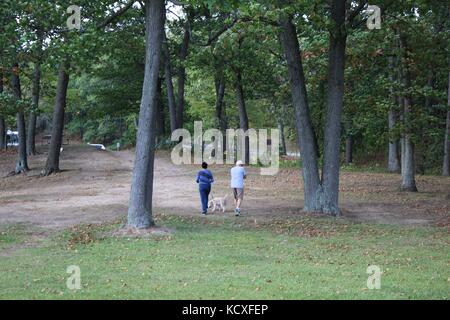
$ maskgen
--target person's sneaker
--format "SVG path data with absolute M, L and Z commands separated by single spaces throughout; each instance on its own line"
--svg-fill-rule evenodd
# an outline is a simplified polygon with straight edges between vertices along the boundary
M 235 210 L 235 216 L 240 216 L 240 210 L 241 209 L 237 208 Z
M 205 216 L 207 215 L 207 212 L 202 212 L 202 215 Z

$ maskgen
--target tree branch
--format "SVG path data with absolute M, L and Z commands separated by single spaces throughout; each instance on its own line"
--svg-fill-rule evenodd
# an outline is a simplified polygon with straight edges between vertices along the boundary
M 256 20 L 261 22 L 275 27 L 279 27 L 281 25 L 276 21 L 275 21 L 263 16 L 260 16 L 256 18 Z M 245 16 L 240 19 L 243 21 L 250 22 L 255 21 L 255 18 L 249 16 Z
M 228 24 L 224 25 L 224 27 L 214 34 L 215 35 L 210 36 L 207 42 L 203 44 L 199 44 L 197 45 L 202 46 L 206 47 L 209 46 L 216 40 L 224 33 L 231 28 L 237 23 L 238 19 L 239 18 L 234 18 L 232 22 Z
M 135 0 L 129 0 L 125 5 L 125 6 L 120 9 L 116 12 L 111 15 L 107 18 L 101 23 L 96 26 L 98 27 L 96 28 L 101 29 L 105 27 L 113 21 L 113 20 L 121 15 L 127 11 L 128 9 L 132 7 L 132 5 L 137 1 Z
M 182 20 L 182 18 L 176 13 L 169 8 L 169 9 L 166 10 L 175 16 L 180 20 Z
M 351 24 L 355 17 L 363 10 L 367 3 L 367 0 L 363 0 L 365 1 L 361 1 L 357 7 L 352 11 L 350 11 L 350 13 L 348 17 L 347 18 L 347 22 L 349 22 Z
M 275 57 L 284 65 L 286 64 L 285 61 L 286 61 L 284 56 L 273 50 L 274 49 L 269 48 L 268 50 L 270 54 L 271 54 Z

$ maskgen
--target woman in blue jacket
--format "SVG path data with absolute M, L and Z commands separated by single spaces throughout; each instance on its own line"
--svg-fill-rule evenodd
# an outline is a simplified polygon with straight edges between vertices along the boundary
M 207 214 L 208 199 L 211 191 L 211 185 L 214 181 L 213 175 L 212 175 L 211 171 L 207 169 L 209 165 L 205 162 L 202 163 L 202 164 L 202 168 L 203 169 L 198 172 L 196 181 L 199 185 L 199 189 L 202 207 L 202 214 L 205 215 Z

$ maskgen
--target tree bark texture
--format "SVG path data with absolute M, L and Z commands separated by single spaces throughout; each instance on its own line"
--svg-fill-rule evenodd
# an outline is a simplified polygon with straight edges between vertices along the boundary
M 18 110 L 17 115 L 17 127 L 19 139 L 18 157 L 15 168 L 15 173 L 17 174 L 25 172 L 29 170 L 27 161 L 26 146 L 26 138 L 25 119 L 23 110 Z M 19 71 L 19 66 L 16 62 L 13 67 L 12 78 L 12 86 L 14 95 L 17 101 L 21 99 L 21 89 Z
M 64 122 L 65 110 L 67 99 L 67 91 L 69 80 L 69 69 L 70 65 L 67 56 L 61 59 L 58 71 L 58 76 L 56 96 L 55 104 L 53 113 L 51 137 L 49 149 L 46 164 L 41 174 L 47 176 L 60 171 L 59 163 L 64 127 Z
M 151 227 L 154 223 L 152 212 L 153 180 L 154 168 L 155 124 L 157 102 L 158 78 L 160 66 L 161 50 L 163 39 L 165 12 L 165 4 L 164 0 L 145 0 L 146 14 L 146 44 L 145 71 L 138 125 L 136 144 L 136 153 L 132 178 L 127 224 L 130 227 L 141 229 Z

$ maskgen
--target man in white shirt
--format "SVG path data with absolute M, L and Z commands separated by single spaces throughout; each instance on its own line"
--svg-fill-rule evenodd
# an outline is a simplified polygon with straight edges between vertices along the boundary
M 239 216 L 241 211 L 240 210 L 240 206 L 243 200 L 244 194 L 244 179 L 246 179 L 246 172 L 243 166 L 243 162 L 239 160 L 239 161 L 236 162 L 236 166 L 231 169 L 231 187 L 233 190 L 233 192 L 235 200 L 236 209 L 235 210 L 235 216 Z

